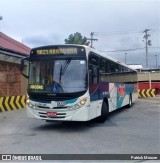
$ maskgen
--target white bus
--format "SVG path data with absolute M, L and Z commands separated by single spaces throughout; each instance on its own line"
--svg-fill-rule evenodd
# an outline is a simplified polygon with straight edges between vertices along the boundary
M 95 118 L 101 122 L 105 121 L 109 112 L 125 106 L 131 107 L 133 102 L 137 97 L 137 72 L 124 64 L 87 46 L 79 45 L 54 45 L 50 46 L 45 46 L 32 49 L 28 58 L 29 62 L 28 86 L 27 93 L 27 104 L 26 104 L 28 116 L 30 118 L 34 118 L 49 121 L 88 121 Z M 21 72 L 24 67 L 24 60 L 21 61 Z

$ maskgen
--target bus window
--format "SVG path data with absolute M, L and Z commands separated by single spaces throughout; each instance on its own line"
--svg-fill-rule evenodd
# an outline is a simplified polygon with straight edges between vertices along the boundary
M 105 73 L 106 67 L 105 69 L 106 65 L 106 60 L 103 58 L 101 58 L 100 61 L 100 67 L 99 65 L 100 69 L 100 73 Z

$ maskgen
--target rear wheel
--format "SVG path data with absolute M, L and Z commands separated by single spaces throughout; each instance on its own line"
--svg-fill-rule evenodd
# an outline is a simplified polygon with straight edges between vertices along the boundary
M 105 122 L 108 116 L 108 113 L 109 111 L 107 103 L 104 101 L 103 100 L 101 111 L 101 116 L 97 118 L 98 122 L 102 122 L 101 123 Z

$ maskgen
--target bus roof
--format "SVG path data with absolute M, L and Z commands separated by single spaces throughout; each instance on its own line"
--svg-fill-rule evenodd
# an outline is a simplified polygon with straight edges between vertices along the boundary
M 99 55 L 112 61 L 118 64 L 130 69 L 134 71 L 137 71 L 134 69 L 122 62 L 117 60 L 114 58 L 104 53 L 97 51 L 97 50 L 87 46 L 83 46 L 87 48 L 85 49 L 89 49 L 88 50 L 93 52 Z
M 57 46 L 65 46 L 80 47 L 84 47 L 88 53 L 89 51 L 90 53 L 90 51 L 99 55 L 116 63 L 130 69 L 134 71 L 137 71 L 124 63 L 115 59 L 116 58 L 112 58 L 112 57 L 97 50 L 86 45 L 71 44 L 60 44 L 58 45 L 50 45 L 42 46 L 30 49 L 32 50 L 30 51 L 42 48 L 47 48 Z

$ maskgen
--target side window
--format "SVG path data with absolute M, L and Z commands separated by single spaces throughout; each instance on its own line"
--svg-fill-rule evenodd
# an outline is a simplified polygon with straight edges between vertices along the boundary
M 101 58 L 100 61 L 100 67 L 99 65 L 100 69 L 100 73 L 105 73 L 106 71 L 106 66 L 107 64 L 105 59 L 103 58 Z
M 94 54 L 90 54 L 89 57 L 89 65 L 97 66 L 98 68 L 99 62 L 98 64 L 99 61 L 98 56 L 97 56 Z
M 118 74 L 119 72 L 119 65 L 117 64 L 115 64 L 115 69 Z
M 105 73 L 110 73 L 110 66 L 111 64 L 109 60 L 107 59 L 106 58 L 105 67 Z
M 117 70 L 117 65 L 112 61 L 110 61 L 110 71 L 111 73 L 115 73 L 119 70 Z

